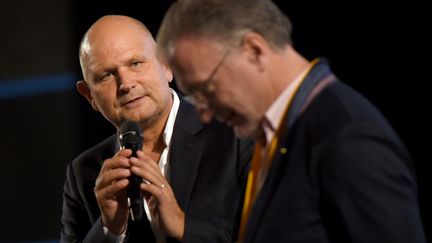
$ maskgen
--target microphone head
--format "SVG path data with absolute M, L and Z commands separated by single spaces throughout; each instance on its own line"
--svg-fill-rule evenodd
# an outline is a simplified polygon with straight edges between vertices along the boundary
M 120 144 L 122 149 L 130 149 L 133 151 L 134 155 L 138 149 L 139 151 L 142 147 L 143 138 L 142 135 L 142 130 L 138 123 L 131 121 L 128 120 L 123 122 L 120 127 L 120 136 L 119 134 Z

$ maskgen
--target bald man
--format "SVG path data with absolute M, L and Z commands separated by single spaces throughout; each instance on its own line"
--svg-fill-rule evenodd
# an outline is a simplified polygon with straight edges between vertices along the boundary
M 194 107 L 168 86 L 173 78 L 171 70 L 157 56 L 157 46 L 147 28 L 140 22 L 129 17 L 111 15 L 102 17 L 93 24 L 82 39 L 79 55 L 84 80 L 77 81 L 77 89 L 88 101 L 94 110 L 101 113 L 119 132 L 122 122 L 129 120 L 137 122 L 143 131 L 143 147 L 134 158 L 130 149 L 120 149 L 118 134 L 114 134 L 81 154 L 68 165 L 64 189 L 61 242 L 233 242 L 237 233 L 237 227 L 241 211 L 242 193 L 252 146 L 250 140 L 237 140 L 231 128 L 217 122 L 202 125 Z M 144 205 L 148 223 L 132 221 L 129 214 L 127 189 L 129 184 L 128 178 L 134 174 L 144 179 L 140 186 L 145 198 Z

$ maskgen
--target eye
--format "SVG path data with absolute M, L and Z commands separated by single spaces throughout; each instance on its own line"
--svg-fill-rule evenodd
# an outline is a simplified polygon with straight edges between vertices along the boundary
M 131 62 L 130 66 L 133 67 L 139 67 L 141 63 L 142 65 L 142 62 L 140 61 L 134 61 L 132 62 Z
M 100 80 L 101 79 L 102 80 L 106 80 L 113 76 L 113 73 L 111 72 L 104 72 L 101 76 Z

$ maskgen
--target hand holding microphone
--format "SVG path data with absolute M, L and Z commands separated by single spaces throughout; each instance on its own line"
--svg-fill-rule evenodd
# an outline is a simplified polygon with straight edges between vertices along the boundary
M 160 170 L 158 164 L 152 159 L 141 151 L 143 142 L 142 131 L 138 123 L 127 121 L 121 124 L 120 135 L 120 143 L 122 149 L 130 149 L 132 153 L 129 159 L 131 167 L 131 173 L 129 177 L 128 196 L 128 204 L 132 221 L 148 222 L 144 211 L 143 190 L 147 192 L 146 196 L 146 200 L 154 222 L 168 235 L 181 240 L 184 233 L 184 225 L 185 215 L 177 203 L 172 189 Z M 142 183 L 144 178 L 146 183 Z
M 128 121 L 122 124 L 119 133 L 119 138 L 121 150 L 116 153 L 113 157 L 106 159 L 103 163 L 97 179 L 94 190 L 97 201 L 101 212 L 102 224 L 107 227 L 109 231 L 118 235 L 124 233 L 129 219 L 133 222 L 141 221 L 148 224 L 144 209 L 143 195 L 140 186 L 142 178 L 131 172 L 131 164 L 130 160 L 137 157 L 137 152 L 141 149 L 143 140 L 142 137 L 141 129 L 136 123 Z
M 142 182 L 142 178 L 134 174 L 129 176 L 128 197 L 128 205 L 130 209 L 130 214 L 132 221 L 139 221 L 143 219 L 144 215 L 144 209 L 143 194 L 140 185 Z M 142 130 L 138 124 L 134 122 L 130 121 L 126 121 L 121 124 L 120 130 L 121 132 L 119 136 L 120 139 L 121 149 L 129 149 L 133 151 L 131 157 L 137 157 L 137 151 L 142 149 L 143 139 L 142 134 Z

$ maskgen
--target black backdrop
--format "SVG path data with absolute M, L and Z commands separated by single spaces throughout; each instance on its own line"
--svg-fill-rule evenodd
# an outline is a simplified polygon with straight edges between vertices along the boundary
M 310 59 L 320 56 L 328 58 L 336 75 L 370 99 L 387 117 L 409 149 L 416 165 L 422 214 L 428 238 L 432 240 L 432 197 L 427 187 L 432 181 L 432 166 L 429 161 L 431 111 L 429 107 L 426 72 L 418 58 L 426 54 L 426 45 L 422 44 L 424 25 L 427 16 L 415 2 L 393 3 L 353 0 L 341 0 L 281 1 L 274 1 L 290 16 L 294 26 L 294 42 L 296 49 Z M 0 216 L 4 221 L 0 230 L 1 242 L 10 242 L 28 240 L 58 240 L 60 227 L 61 195 L 66 164 L 79 153 L 114 132 L 112 126 L 99 114 L 94 112 L 84 99 L 75 93 L 72 82 L 70 89 L 38 95 L 9 98 L 0 98 L 0 126 L 3 131 L 3 138 L 0 144 L 1 157 L 0 170 L 2 174 L 0 181 L 1 196 L 0 205 Z M 143 21 L 152 33 L 156 33 L 164 12 L 173 1 L 106 0 L 87 1 L 81 0 L 52 1 L 49 6 L 39 3 L 36 7 L 45 14 L 0 17 L 2 26 L 9 26 L 1 43 L 1 51 L 10 49 L 4 39 L 13 37 L 14 26 L 18 26 L 17 20 L 23 23 L 22 32 L 31 32 L 33 22 L 40 17 L 52 22 L 65 20 L 67 28 L 61 30 L 64 39 L 47 38 L 43 47 L 39 45 L 33 48 L 52 49 L 52 43 L 62 43 L 68 49 L 59 48 L 56 53 L 66 53 L 41 63 L 46 52 L 39 52 L 27 66 L 40 64 L 40 73 L 66 72 L 70 74 L 72 81 L 81 77 L 77 55 L 79 42 L 83 34 L 94 21 L 105 14 L 125 14 Z M 11 57 L 3 55 L 0 60 L 12 67 L 20 66 L 25 55 L 17 56 L 10 52 Z M 10 75 L 0 75 L 0 89 L 2 80 L 25 76 L 21 74 L 26 68 L 22 67 Z M 60 6 L 66 12 L 61 16 L 54 14 Z M 2 67 L 0 74 L 8 73 L 11 69 Z M 29 70 L 28 75 L 40 74 Z M 36 36 L 40 33 L 33 32 L 27 35 Z M 57 67 L 59 62 L 64 62 L 63 66 Z M 21 48 L 29 44 L 24 41 Z M 28 54 L 27 50 L 21 52 Z

